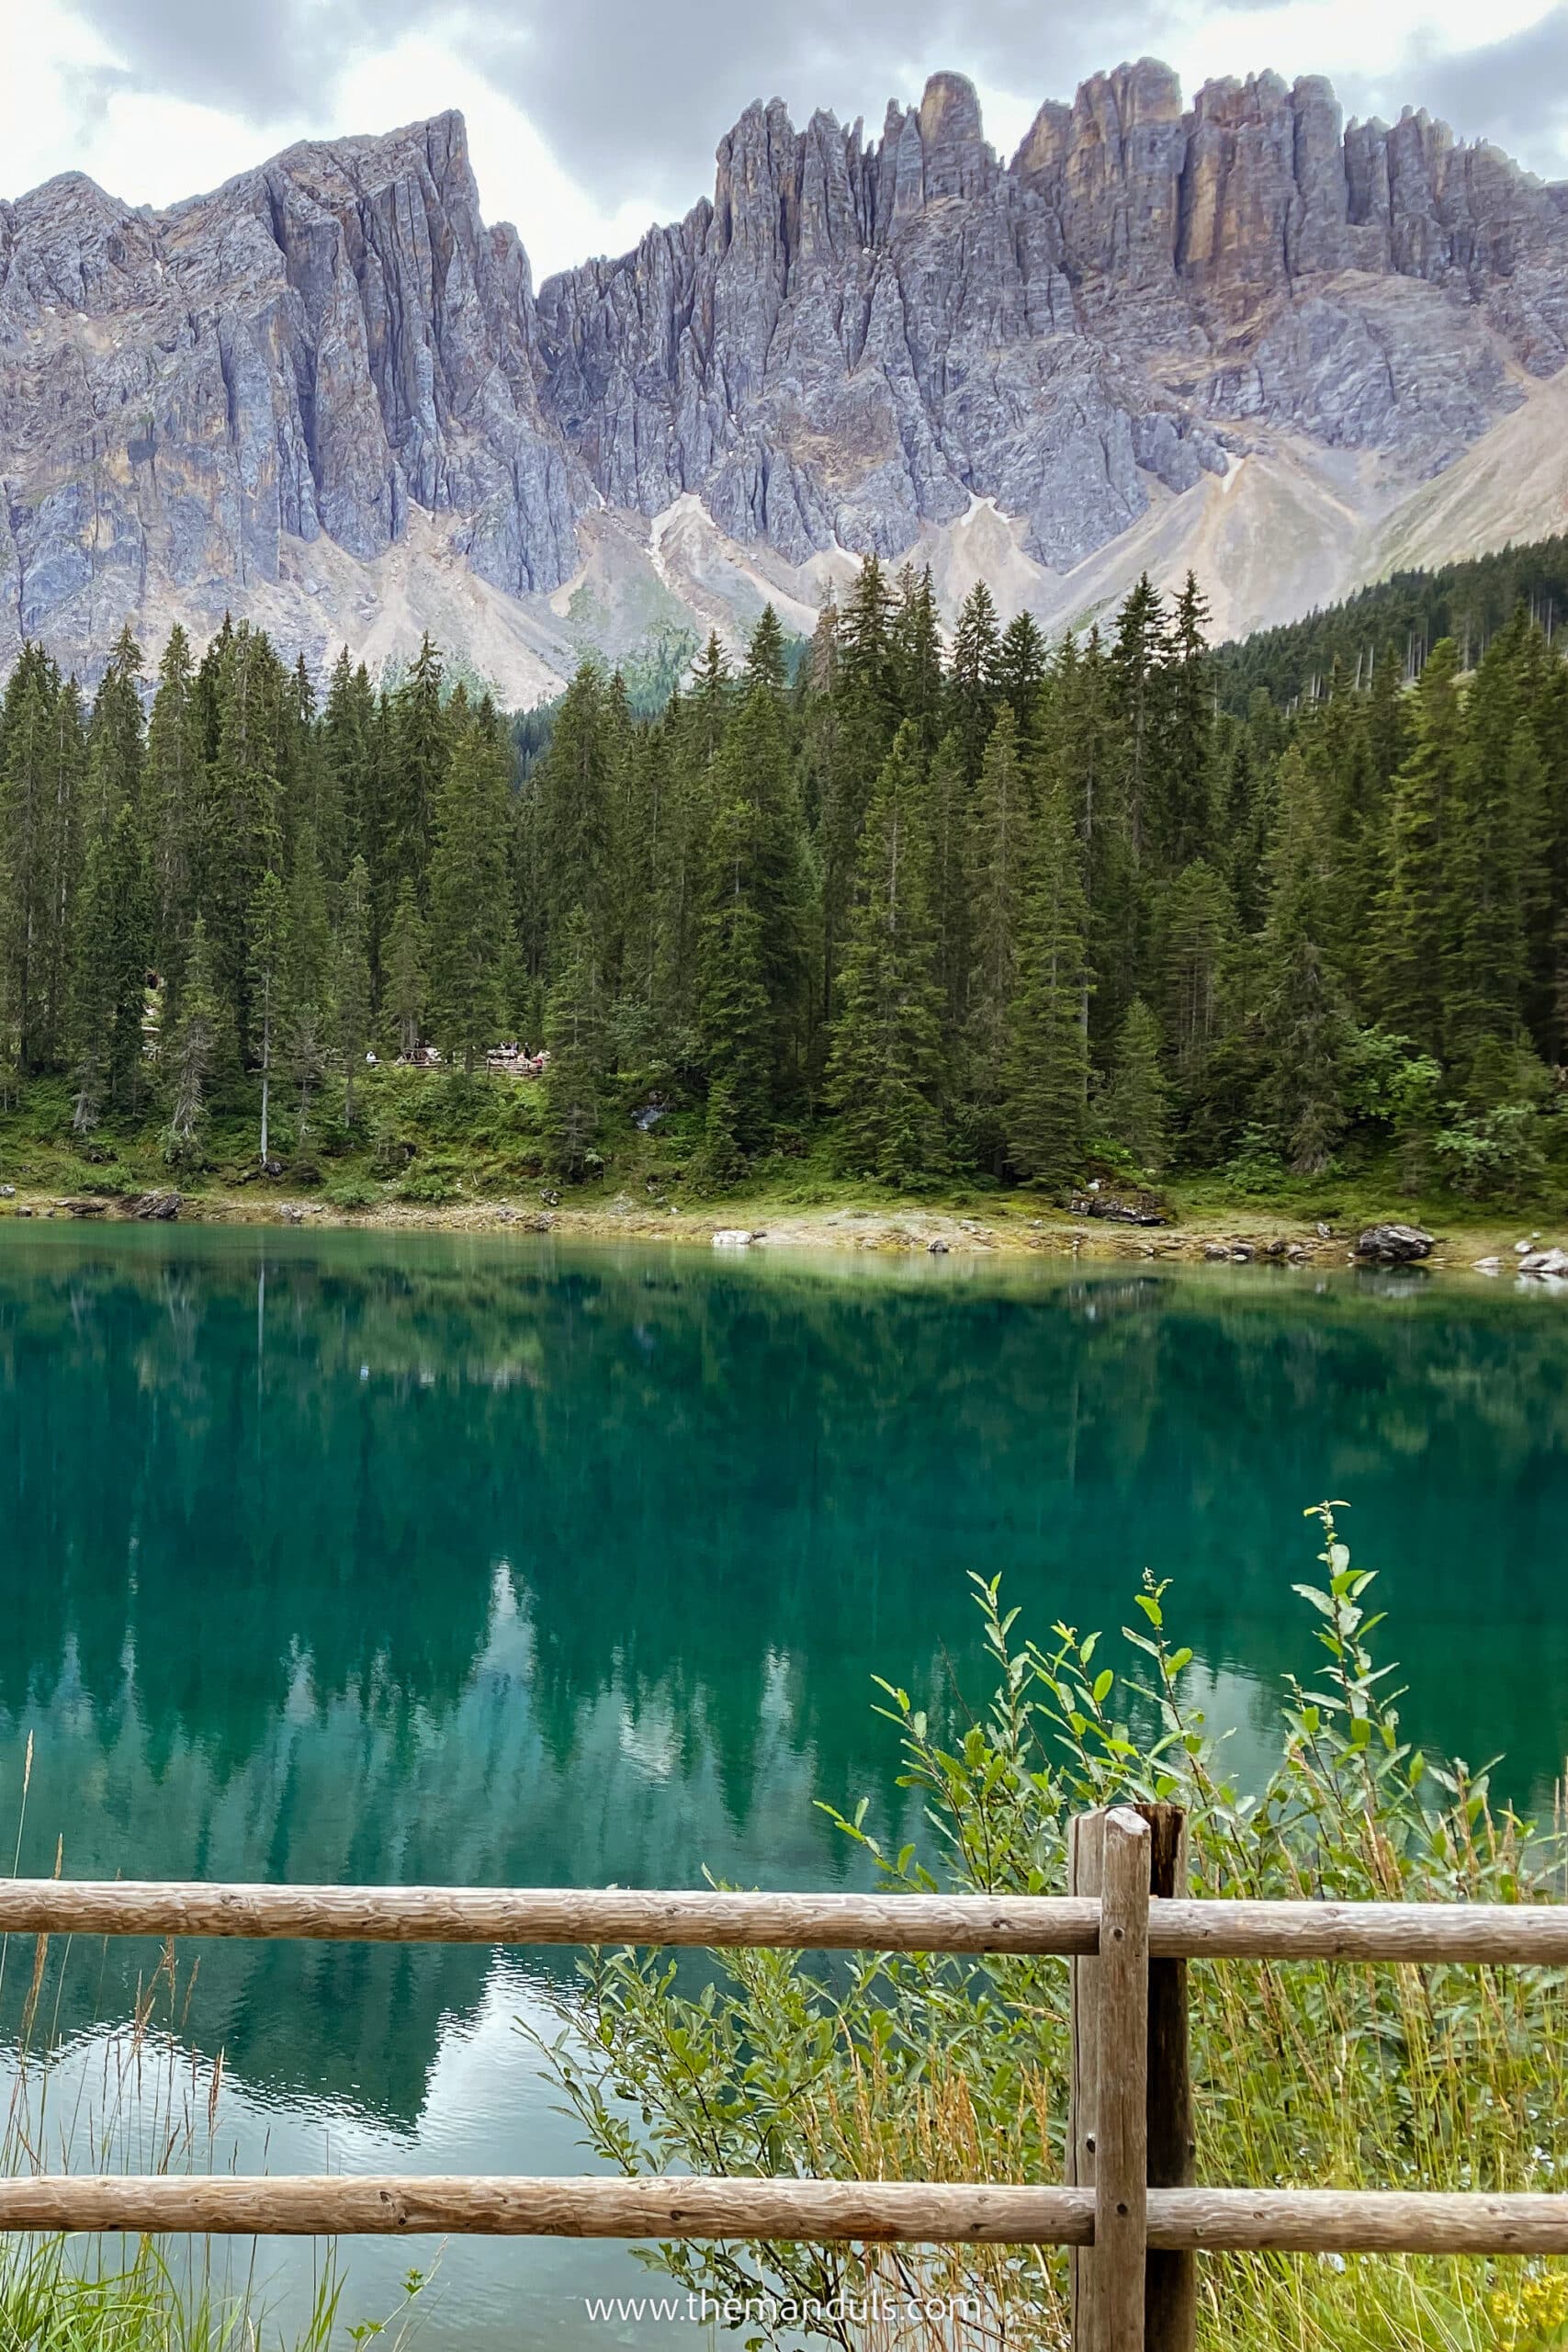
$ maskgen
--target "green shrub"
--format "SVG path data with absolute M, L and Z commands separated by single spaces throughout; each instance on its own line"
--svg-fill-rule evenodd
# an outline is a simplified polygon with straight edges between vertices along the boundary
M 382 1189 L 367 1176 L 353 1171 L 335 1176 L 325 1187 L 324 1198 L 333 1208 L 344 1212 L 363 1210 L 375 1205 L 382 1197 Z
M 1487 1777 L 1414 1752 L 1372 1645 L 1367 1588 L 1324 1504 L 1320 1579 L 1300 1587 L 1322 1651 L 1314 1675 L 1285 1683 L 1280 1761 L 1259 1791 L 1239 1789 L 1193 1695 L 1193 1654 L 1168 1628 L 1166 1586 L 1145 1579 L 1114 1665 L 1100 1636 L 1057 1624 L 1046 1644 L 1021 1639 L 994 1582 L 974 1579 L 997 1686 L 989 1702 L 950 1738 L 900 1689 L 880 1686 L 931 1848 L 891 1849 L 868 1826 L 868 1802 L 833 1818 L 889 1891 L 1063 1892 L 1067 1824 L 1075 1814 L 1122 1798 L 1179 1801 L 1189 1812 L 1192 1891 L 1211 1896 L 1523 1902 L 1559 1891 L 1560 1845 L 1490 1803 Z M 694 1996 L 662 1957 L 626 1951 L 591 1957 L 580 1998 L 562 1995 L 552 2064 L 594 2148 L 627 2171 L 1042 2180 L 1061 2177 L 1068 2057 L 1067 1967 L 1049 1958 L 880 1955 L 829 1971 L 777 1951 L 712 1954 L 712 1981 Z M 1559 2190 L 1568 2186 L 1568 1989 L 1562 1972 L 1348 1967 L 1299 1962 L 1195 1967 L 1189 1973 L 1201 2180 L 1238 2184 Z M 1336 2352 L 1342 2346 L 1483 2352 L 1545 2341 L 1515 2323 L 1552 2298 L 1522 2288 L 1548 2272 L 1462 2260 L 1229 2257 L 1204 2265 L 1202 2336 L 1214 2352 Z M 978 2295 L 989 2341 L 1045 2346 L 1064 2342 L 1064 2262 L 1043 2249 L 902 2249 L 899 2276 L 930 2290 Z M 880 2256 L 863 2250 L 750 2245 L 661 2246 L 647 2257 L 695 2292 L 829 2302 L 887 2279 Z
M 460 1178 L 451 1168 L 433 1162 L 414 1168 L 397 1186 L 398 1197 L 408 1202 L 429 1205 L 445 1204 L 459 1197 L 463 1189 Z

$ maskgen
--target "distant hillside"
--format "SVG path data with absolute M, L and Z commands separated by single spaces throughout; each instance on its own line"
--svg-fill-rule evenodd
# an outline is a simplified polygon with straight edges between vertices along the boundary
M 1389 657 L 1415 669 L 1438 639 L 1452 637 L 1467 668 L 1522 603 L 1551 638 L 1568 619 L 1568 536 L 1559 536 L 1436 569 L 1405 571 L 1301 619 L 1222 645 L 1215 655 L 1222 705 L 1241 714 L 1259 689 L 1283 706 L 1323 691 L 1337 662 L 1353 676 Z

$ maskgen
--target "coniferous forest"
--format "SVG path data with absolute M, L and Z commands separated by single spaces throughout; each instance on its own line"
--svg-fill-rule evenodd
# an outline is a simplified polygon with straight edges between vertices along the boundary
M 1143 581 L 1110 625 L 1048 645 L 1027 615 L 1002 628 L 983 585 L 944 633 L 928 577 L 867 563 L 803 645 L 764 612 L 740 661 L 711 641 L 660 707 L 639 711 L 622 677 L 586 662 L 551 712 L 513 721 L 424 649 L 403 676 L 378 685 L 344 653 L 321 687 L 247 625 L 225 625 L 199 659 L 176 628 L 156 662 L 123 634 L 91 700 L 36 646 L 22 652 L 0 707 L 0 1052 L 12 1112 L 41 1086 L 75 1139 L 155 1133 L 171 1169 L 210 1167 L 215 1117 L 245 1104 L 256 1158 L 350 1148 L 365 1114 L 367 1062 L 434 1045 L 447 1067 L 476 1071 L 502 1038 L 549 1049 L 535 1100 L 542 1163 L 566 1180 L 593 1173 L 642 1105 L 678 1114 L 690 1187 L 717 1193 L 782 1155 L 818 1154 L 844 1177 L 910 1189 L 981 1177 L 1066 1193 L 1093 1169 L 1145 1179 L 1184 1169 L 1224 1171 L 1246 1190 L 1373 1159 L 1406 1189 L 1504 1200 L 1532 1197 L 1553 1177 L 1568 1038 L 1568 672 L 1528 601 L 1464 642 L 1375 635 L 1379 606 L 1309 625 L 1333 654 L 1307 691 L 1247 681 L 1246 648 L 1216 656 L 1196 584 L 1166 600 Z

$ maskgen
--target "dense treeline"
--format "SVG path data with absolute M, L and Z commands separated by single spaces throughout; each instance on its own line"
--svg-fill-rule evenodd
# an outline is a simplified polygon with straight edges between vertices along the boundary
M 1381 659 L 1393 659 L 1407 678 L 1417 672 L 1428 650 L 1446 636 L 1455 639 L 1466 670 L 1522 603 L 1551 639 L 1568 620 L 1568 537 L 1558 537 L 1432 570 L 1399 571 L 1323 611 L 1222 646 L 1215 655 L 1221 703 L 1244 715 L 1252 694 L 1260 688 L 1283 706 L 1326 693 L 1337 662 L 1359 683 Z
M 372 1041 L 406 1048 L 427 1035 L 468 1069 L 505 1033 L 549 1044 L 544 1126 L 563 1174 L 592 1170 L 609 1121 L 652 1091 L 701 1112 L 694 1178 L 718 1187 L 825 1121 L 843 1171 L 910 1185 L 968 1170 L 1063 1186 L 1089 1164 L 1225 1166 L 1243 1180 L 1327 1169 L 1347 1141 L 1392 1132 L 1406 1180 L 1480 1192 L 1526 1189 L 1543 1174 L 1568 1024 L 1568 673 L 1524 608 L 1497 628 L 1471 674 L 1443 639 L 1408 687 L 1400 658 L 1331 672 L 1321 697 L 1289 713 L 1260 694 L 1242 717 L 1222 707 L 1197 585 L 1168 603 L 1141 582 L 1109 633 L 1048 647 L 1026 614 L 1003 629 L 982 586 L 944 643 L 929 578 L 867 564 L 796 664 L 770 611 L 738 667 L 711 641 L 682 688 L 639 719 L 623 679 L 585 664 L 558 705 L 547 747 L 525 764 L 491 702 L 446 684 L 434 647 L 386 692 L 342 656 L 322 701 L 255 630 L 225 625 L 198 663 L 176 629 L 145 709 L 140 650 L 122 636 L 90 709 L 38 648 L 23 653 L 0 709 L 0 1022 L 13 1078 L 69 1070 L 78 1126 L 157 1115 L 173 1161 L 200 1161 L 209 1102 L 244 1074 L 260 1097 L 263 1159 L 279 1102 L 295 1139 L 318 1117 L 353 1124 L 355 1071 Z

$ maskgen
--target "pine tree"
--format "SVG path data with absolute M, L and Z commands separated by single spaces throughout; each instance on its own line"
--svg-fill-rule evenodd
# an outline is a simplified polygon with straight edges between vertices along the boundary
M 263 903 L 265 880 L 280 871 L 282 846 L 278 752 L 287 676 L 265 636 L 243 624 L 216 640 L 201 668 L 213 706 L 216 737 L 210 756 L 203 762 L 203 806 L 191 881 L 193 901 L 204 912 L 218 987 L 237 1036 L 249 1040 L 258 1034 L 251 1001 L 254 975 L 273 951 L 271 942 L 258 944 L 252 936 L 253 917 Z
M 1040 695 L 1049 664 L 1046 643 L 1034 618 L 1025 610 L 1020 612 L 1002 633 L 994 670 L 998 695 L 1011 707 L 1020 744 L 1027 756 L 1037 748 Z
M 1028 881 L 1021 914 L 1018 983 L 1011 1010 L 1002 1121 L 1010 1164 L 1020 1176 L 1055 1186 L 1077 1174 L 1086 1134 L 1089 1060 L 1083 1021 L 1084 994 L 1089 984 L 1085 947 L 1085 914 L 1076 824 L 1065 787 L 1056 781 L 1046 789 L 1036 823 Z
M 192 895 L 193 865 L 199 854 L 196 839 L 202 800 L 201 751 L 193 691 L 193 664 L 188 638 L 175 623 L 164 650 L 148 729 L 142 774 L 142 826 L 149 851 L 152 962 L 168 986 L 177 982 L 195 914 Z M 165 1000 L 172 1005 L 176 989 Z
M 1388 884 L 1377 913 L 1376 992 L 1385 1026 L 1410 1037 L 1421 1050 L 1441 1055 L 1444 1025 L 1443 984 L 1446 902 L 1445 863 L 1450 846 L 1449 833 L 1458 796 L 1462 717 L 1457 686 L 1458 650 L 1447 638 L 1433 648 L 1413 697 L 1413 746 L 1393 782 L 1390 806 Z
M 346 1127 L 354 1125 L 355 1078 L 368 1047 L 373 1016 L 372 976 L 369 955 L 370 927 L 370 881 L 367 865 L 362 855 L 355 857 L 349 870 L 343 893 L 343 910 L 336 947 L 333 989 L 336 1019 L 335 1042 L 344 1078 L 344 1122 Z
M 970 826 L 967 908 L 971 957 L 967 993 L 963 1088 L 970 1146 L 980 1164 L 1000 1174 L 1008 1156 L 1002 1117 L 1012 1012 L 1018 990 L 1018 962 L 1031 830 L 1024 775 L 1019 755 L 1017 722 L 1011 704 L 1001 705 L 984 751 Z
M 1213 781 L 1214 684 L 1206 639 L 1211 612 L 1190 571 L 1176 601 L 1168 639 L 1166 737 L 1160 764 L 1163 805 L 1158 849 L 1166 870 L 1179 871 L 1197 858 L 1209 856 L 1214 841 Z
M 143 762 L 143 718 L 141 695 L 142 655 L 128 624 L 118 636 L 95 700 L 88 731 L 85 828 L 89 839 L 107 836 L 123 805 L 139 806 Z
M 1338 977 L 1323 945 L 1331 922 L 1325 824 L 1306 763 L 1292 745 L 1279 763 L 1277 831 L 1271 854 L 1271 902 L 1261 944 L 1263 969 L 1262 1015 L 1267 1057 L 1262 1105 L 1271 1117 L 1292 1170 L 1302 1175 L 1325 1170 L 1347 1123 L 1347 1097 L 1354 1030 Z
M 1101 1124 L 1109 1136 L 1131 1153 L 1144 1170 L 1158 1174 L 1167 1158 L 1169 1091 L 1160 1065 L 1161 1040 L 1157 1021 L 1142 998 L 1134 999 L 1121 1030 L 1112 1080 L 1103 1098 Z
M 247 927 L 249 956 L 247 1002 L 251 1020 L 250 1046 L 261 1080 L 258 1158 L 265 1171 L 269 1170 L 271 1089 L 285 1005 L 286 962 L 288 951 L 288 900 L 283 882 L 276 869 L 269 869 L 264 876 L 252 902 Z
M 512 944 L 508 855 L 508 784 L 505 753 L 495 729 L 481 718 L 471 723 L 455 744 L 434 811 L 435 849 L 431 866 L 430 999 L 437 1035 L 451 1056 L 461 1055 L 467 1070 L 494 1040 L 506 1012 Z
M 945 685 L 942 670 L 941 624 L 932 578 L 929 566 L 918 573 L 907 565 L 899 574 L 896 605 L 889 632 L 888 668 L 891 698 L 900 716 L 916 721 L 923 747 L 932 744 L 940 729 Z
M 739 886 L 712 909 L 705 924 L 701 1017 L 704 1054 L 710 1073 L 700 1170 L 707 1185 L 730 1183 L 741 1171 L 746 1158 L 765 1141 L 771 1127 L 770 1004 L 762 976 L 761 926 L 755 905 Z
M 572 909 L 562 924 L 558 969 L 548 1009 L 548 1064 L 544 1083 L 544 1124 L 554 1168 L 570 1181 L 581 1181 L 593 1164 L 600 1120 L 600 1087 L 602 1076 L 602 1001 L 592 928 L 581 908 Z
M 179 1014 L 165 1051 L 164 1066 L 169 1086 L 170 1115 L 164 1137 L 165 1158 L 177 1168 L 199 1162 L 205 1129 L 208 1085 L 225 1057 L 223 1033 L 224 1012 L 217 989 L 204 921 L 198 915 L 194 923 L 188 946 Z
M 1160 794 L 1168 729 L 1168 637 L 1159 597 L 1146 574 L 1141 577 L 1121 608 L 1111 662 L 1114 706 L 1120 732 L 1121 790 L 1134 865 L 1138 867 L 1157 834 Z
M 818 740 L 818 780 L 821 796 L 816 833 L 822 899 L 822 1025 L 829 1028 L 835 1013 L 840 967 L 847 951 L 858 861 L 872 799 L 899 723 L 894 695 L 890 629 L 891 602 L 879 563 L 867 557 L 839 621 L 836 634 L 830 765 L 821 765 Z
M 280 1059 L 294 1088 L 298 1102 L 297 1139 L 301 1145 L 307 1133 L 310 1102 L 327 1070 L 335 1022 L 333 990 L 334 954 L 322 876 L 313 831 L 308 825 L 299 834 L 288 888 L 285 954 L 280 988 Z
M 393 906 L 404 882 L 411 882 L 423 908 L 432 849 L 436 805 L 452 751 L 453 716 L 446 703 L 442 656 L 426 634 L 413 665 L 390 697 L 387 728 L 387 755 L 378 809 L 378 836 L 372 843 L 373 867 L 382 905 Z
M 404 1060 L 411 1059 L 422 1042 L 422 1026 L 429 1001 L 426 964 L 427 936 L 412 880 L 403 883 L 384 944 L 382 1008 Z
M 973 588 L 961 607 L 954 632 L 949 680 L 950 726 L 957 737 L 969 782 L 976 781 L 999 697 L 998 674 L 1000 635 L 994 600 L 982 581 Z
M 839 1151 L 843 1166 L 890 1184 L 908 1185 L 940 1172 L 948 1160 L 942 1111 L 942 1000 L 930 910 L 930 816 L 916 730 L 908 721 L 897 736 L 867 811 L 829 1072 L 829 1098 L 840 1119 Z
M 355 665 L 345 646 L 333 669 L 320 731 L 320 744 L 325 789 L 329 790 L 340 813 L 345 856 L 363 855 L 368 865 L 378 847 L 378 815 L 376 794 L 378 716 L 375 695 L 365 664 Z
M 72 1023 L 76 1072 L 73 1125 L 79 1133 L 94 1127 L 107 1104 L 128 1115 L 138 1110 L 142 1091 L 150 922 L 145 864 L 134 805 L 124 799 L 108 829 L 89 846 L 76 907 L 77 937 L 72 995 Z
M 602 975 L 612 923 L 607 902 L 616 752 L 607 684 L 597 665 L 586 661 L 573 676 L 558 707 L 551 743 L 533 780 L 536 800 L 541 882 L 535 952 L 537 971 L 546 978 L 555 971 L 557 942 L 570 911 L 580 909 L 592 930 L 596 967 Z

